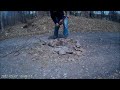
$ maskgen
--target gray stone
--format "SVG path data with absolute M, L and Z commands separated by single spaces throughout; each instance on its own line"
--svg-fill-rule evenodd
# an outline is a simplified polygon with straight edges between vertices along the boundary
M 78 48 L 82 47 L 81 46 L 78 40 L 76 43 L 76 47 Z
M 68 61 L 75 61 L 75 59 L 73 58 L 68 58 Z
M 51 40 L 48 44 L 48 46 L 55 47 L 55 42 Z
M 64 44 L 64 42 L 60 40 L 61 41 L 57 41 L 56 44 L 56 46 L 63 46 Z
M 76 43 L 76 41 L 73 41 L 75 40 L 71 38 L 71 39 L 66 40 L 71 43 Z
M 53 51 L 58 52 L 62 49 L 60 48 L 54 48 Z
M 18 52 L 14 53 L 14 56 L 18 56 L 20 53 L 21 52 Z
M 81 48 L 80 49 L 81 52 L 85 52 L 85 49 Z
M 76 55 L 79 55 L 77 56 L 81 55 L 81 52 L 80 51 L 76 51 Z
M 65 79 L 67 77 L 67 73 L 65 73 L 63 75 Z
M 66 54 L 65 50 L 61 49 L 58 53 L 61 55 L 65 55 Z
M 42 42 L 41 41 L 42 45 L 46 45 L 47 43 L 43 41 Z
M 64 46 L 61 48 L 64 49 L 66 51 L 70 50 L 69 49 L 68 47 Z
M 66 51 L 66 53 L 71 54 L 73 54 L 74 51 L 70 49 Z
M 73 46 L 74 50 L 79 51 L 81 51 L 81 48 L 78 48 L 74 46 L 74 48 Z

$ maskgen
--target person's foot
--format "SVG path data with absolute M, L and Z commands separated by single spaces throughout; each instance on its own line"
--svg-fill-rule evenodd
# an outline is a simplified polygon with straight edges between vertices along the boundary
M 58 37 L 53 35 L 53 36 L 48 37 L 48 39 L 57 39 Z
M 66 39 L 69 37 L 67 36 L 62 37 L 65 39 Z
M 59 33 L 58 38 L 64 38 L 64 37 L 61 33 L 60 35 Z

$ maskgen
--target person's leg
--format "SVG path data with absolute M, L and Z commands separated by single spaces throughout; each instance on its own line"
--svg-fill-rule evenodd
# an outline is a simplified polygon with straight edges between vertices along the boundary
M 68 37 L 69 32 L 68 31 L 68 18 L 66 16 L 63 22 L 63 33 L 64 37 Z
M 58 38 L 59 27 L 61 27 L 57 24 L 55 24 L 54 33 L 54 37 Z
M 54 35 L 57 39 L 58 38 L 58 34 L 60 26 L 58 23 L 59 23 L 59 20 L 56 16 L 56 19 L 54 31 Z
M 58 22 L 58 18 L 55 16 L 51 15 L 51 17 L 55 25 L 54 29 L 53 36 L 50 36 L 49 39 L 54 39 L 58 38 L 58 36 L 59 24 L 57 24 Z

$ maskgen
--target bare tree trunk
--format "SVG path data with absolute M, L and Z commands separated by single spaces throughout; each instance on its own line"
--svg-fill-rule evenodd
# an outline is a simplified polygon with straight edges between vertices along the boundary
M 20 20 L 22 23 L 26 23 L 27 21 L 25 17 L 25 15 L 24 11 L 19 11 L 20 19 Z
M 105 18 L 104 17 L 104 11 L 101 11 L 101 19 Z
M 117 22 L 119 22 L 120 24 L 120 14 L 118 12 L 117 14 Z
M 81 16 L 84 17 L 88 18 L 89 16 L 89 11 L 81 11 Z
M 30 12 L 29 10 L 28 13 L 28 19 L 31 19 Z
M 50 16 L 50 12 L 48 11 L 46 11 L 47 16 Z
M 1 26 L 1 32 L 5 31 L 4 30 L 3 21 L 3 14 L 1 10 L 0 14 Z
M 90 18 L 93 18 L 94 16 L 94 11 L 90 11 Z

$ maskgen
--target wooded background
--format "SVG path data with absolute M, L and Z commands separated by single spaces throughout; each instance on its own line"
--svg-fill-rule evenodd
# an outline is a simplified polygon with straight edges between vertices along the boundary
M 27 21 L 36 17 L 38 17 L 42 18 L 44 16 L 50 16 L 50 15 L 49 11 L 0 11 L 0 32 L 3 32 L 4 31 L 6 27 L 16 25 L 14 24 L 21 23 L 27 23 Z M 82 17 L 91 18 L 96 18 L 101 19 L 108 20 L 120 23 L 120 11 L 69 11 L 70 15 L 75 15 L 73 16 L 80 17 L 78 16 Z

